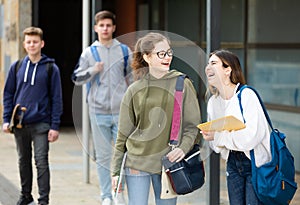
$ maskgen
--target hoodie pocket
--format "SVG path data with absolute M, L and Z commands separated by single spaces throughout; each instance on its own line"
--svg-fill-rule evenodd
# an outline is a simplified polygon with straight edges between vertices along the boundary
M 27 108 L 26 112 L 24 116 L 24 122 L 27 123 L 32 123 L 39 122 L 47 117 L 47 108 L 45 106 L 41 105 L 38 104 L 40 103 L 34 103 L 24 106 Z

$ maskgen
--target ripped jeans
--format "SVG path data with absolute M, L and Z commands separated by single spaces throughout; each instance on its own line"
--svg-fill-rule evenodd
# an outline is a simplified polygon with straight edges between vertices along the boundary
M 155 204 L 158 205 L 176 205 L 177 201 L 177 198 L 167 199 L 162 199 L 160 198 L 161 190 L 161 175 L 159 174 L 151 174 L 146 172 L 135 170 L 129 168 L 125 168 L 125 175 L 128 193 L 128 198 L 129 202 L 128 205 L 148 205 L 148 201 L 150 189 L 150 183 L 152 182 L 155 198 Z

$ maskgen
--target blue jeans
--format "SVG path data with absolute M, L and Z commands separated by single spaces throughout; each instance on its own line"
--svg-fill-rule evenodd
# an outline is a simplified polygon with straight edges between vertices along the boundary
M 176 205 L 177 201 L 177 198 L 167 199 L 162 199 L 160 198 L 161 190 L 161 175 L 159 174 L 152 174 L 145 172 L 129 169 L 131 168 L 125 168 L 125 175 L 127 187 L 128 194 L 128 198 L 129 202 L 128 205 L 148 205 L 148 201 L 150 189 L 150 184 L 152 181 L 153 191 L 154 189 L 155 201 L 156 205 Z
M 251 162 L 249 158 L 243 153 L 245 152 L 230 151 L 229 157 L 227 163 L 227 184 L 229 199 L 231 205 L 263 205 L 259 201 L 253 188 L 251 178 L 252 177 L 251 170 Z
M 117 135 L 118 121 L 118 115 L 108 115 L 96 114 L 90 113 L 90 117 L 92 133 L 94 146 L 96 154 L 96 161 L 97 171 L 99 182 L 101 193 L 101 199 L 109 198 L 112 199 L 111 173 L 110 172 L 111 162 L 114 146 L 112 143 L 115 143 Z
M 38 189 L 40 197 L 38 198 L 39 203 L 49 203 L 50 181 L 50 175 L 48 157 L 49 147 L 48 136 L 48 132 L 50 128 L 50 125 L 46 123 L 35 123 L 37 124 L 24 125 L 22 129 L 14 129 L 14 132 L 18 156 L 19 171 L 21 183 L 21 194 L 25 196 L 31 196 L 33 175 L 32 170 L 32 143 L 34 150 L 34 157 L 37 170 L 37 179 Z

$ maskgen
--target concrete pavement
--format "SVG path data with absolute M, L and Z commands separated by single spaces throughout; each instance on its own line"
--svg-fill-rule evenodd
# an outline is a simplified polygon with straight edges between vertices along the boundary
M 50 156 L 51 184 L 50 204 L 53 205 L 63 204 L 68 205 L 97 205 L 101 204 L 100 199 L 100 194 L 96 172 L 96 166 L 94 161 L 90 160 L 90 183 L 85 183 L 83 177 L 83 160 L 82 153 L 81 138 L 77 136 L 73 128 L 62 128 L 59 140 L 50 144 Z M 2 131 L 0 138 L 0 205 L 15 205 L 19 195 L 19 179 L 17 163 L 17 156 L 14 138 L 12 134 L 4 134 Z M 208 182 L 201 189 L 191 194 L 178 197 L 178 205 L 204 205 L 208 204 Z M 221 172 L 221 200 L 220 204 L 224 205 L 228 205 L 227 192 L 225 182 L 224 172 Z M 36 182 L 36 177 L 35 166 L 34 168 L 33 195 L 35 202 L 38 197 L 38 194 Z M 293 205 L 300 204 L 300 192 L 299 190 L 291 204 Z M 149 205 L 154 205 L 153 197 L 151 192 L 149 201 Z M 299 177 L 297 174 L 297 178 L 299 182 Z
M 91 183 L 87 184 L 83 182 L 82 165 L 82 153 L 81 144 L 73 129 L 68 128 L 62 130 L 59 140 L 50 144 L 50 155 L 51 185 L 50 204 L 56 205 L 59 204 L 74 204 L 72 205 L 81 204 L 90 204 L 88 205 L 100 204 L 99 199 L 99 189 L 97 183 L 97 177 L 95 171 L 94 163 L 91 162 L 91 166 L 90 179 Z M 15 147 L 15 143 L 13 135 L 9 134 L 3 134 L 0 139 L 0 159 L 1 163 L 0 170 L 0 200 L 3 205 L 15 205 L 19 195 L 19 179 L 17 163 L 17 155 Z M 38 195 L 36 180 L 36 171 L 34 166 L 33 196 L 36 202 Z

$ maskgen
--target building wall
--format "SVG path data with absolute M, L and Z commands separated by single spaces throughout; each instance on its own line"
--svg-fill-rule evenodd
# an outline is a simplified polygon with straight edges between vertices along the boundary
M 27 27 L 31 25 L 31 0 L 0 0 L 0 53 L 0 90 L 1 88 L 0 98 L 1 104 L 0 109 L 0 113 L 1 117 L 0 121 L 2 124 L 2 104 L 3 100 L 2 98 L 3 94 L 3 90 L 6 74 L 10 67 L 11 63 L 25 55 L 22 45 L 22 31 Z

